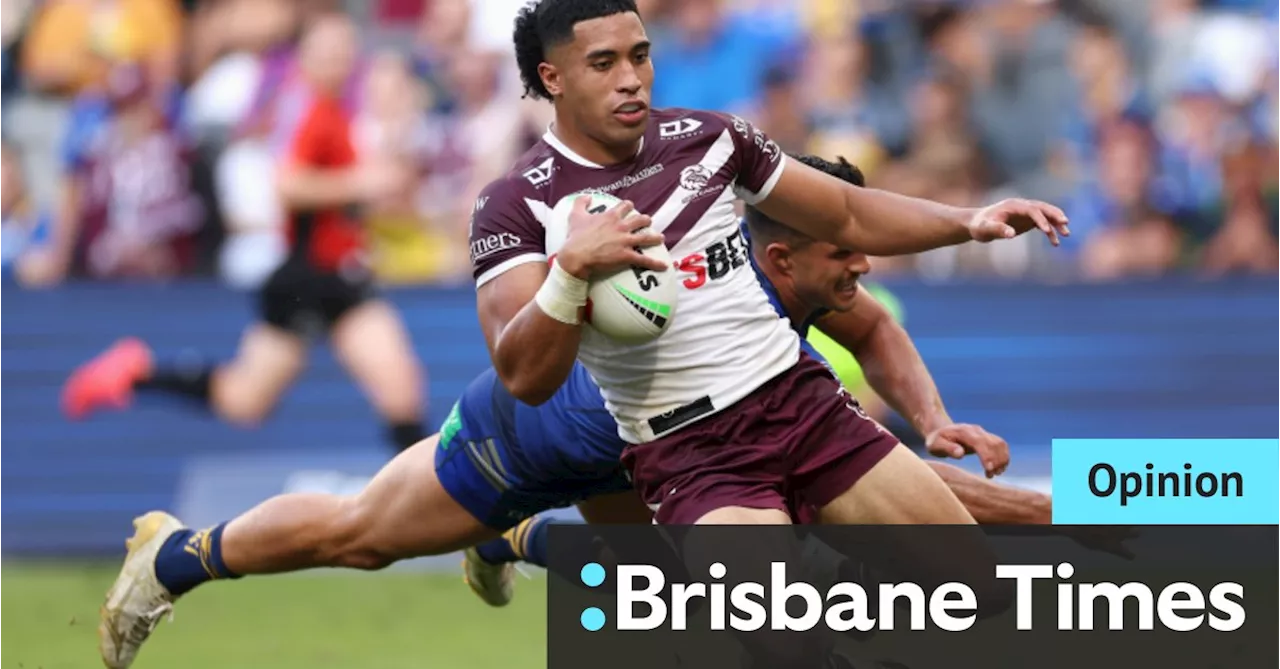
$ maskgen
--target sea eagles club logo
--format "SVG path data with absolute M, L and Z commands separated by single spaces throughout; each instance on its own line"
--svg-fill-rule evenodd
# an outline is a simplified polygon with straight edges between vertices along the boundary
M 683 169 L 680 174 L 680 184 L 682 188 L 698 193 L 705 189 L 710 181 L 712 176 L 711 172 L 706 168 L 701 165 L 692 165 Z

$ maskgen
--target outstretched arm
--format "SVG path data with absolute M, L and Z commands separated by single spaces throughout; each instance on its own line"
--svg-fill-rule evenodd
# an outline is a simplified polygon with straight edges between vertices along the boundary
M 973 240 L 986 242 L 1016 236 L 1033 228 L 1040 228 L 1056 246 L 1059 234 L 1068 235 L 1066 215 L 1059 209 L 1047 203 L 1017 199 L 1006 200 L 982 209 L 956 207 L 870 188 L 860 188 L 793 160 L 788 161 L 779 179 L 766 198 L 754 205 L 764 214 L 812 237 L 873 255 L 900 255 L 920 252 Z
M 1046 525 L 1052 523 L 1052 501 L 1050 496 L 1039 492 L 993 482 L 948 463 L 938 462 L 929 462 L 930 467 L 939 475 L 979 524 L 994 525 Z
M 946 411 L 934 381 L 905 329 L 893 319 L 892 314 L 864 288 L 860 288 L 852 309 L 847 312 L 832 312 L 818 321 L 816 327 L 852 354 L 858 361 L 869 385 L 923 437 L 952 422 Z
M 879 302 L 864 289 L 860 289 L 853 308 L 843 313 L 832 313 L 817 322 L 816 327 L 854 355 L 863 370 L 869 385 L 925 439 L 927 450 L 934 456 L 960 458 L 971 452 L 978 455 L 989 478 L 1002 473 L 1009 464 L 1008 444 L 1002 439 L 975 425 L 953 423 L 946 411 L 935 383 L 906 331 Z

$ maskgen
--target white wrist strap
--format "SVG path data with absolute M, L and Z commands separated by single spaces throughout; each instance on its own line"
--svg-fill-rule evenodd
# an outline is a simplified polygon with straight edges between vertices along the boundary
M 557 262 L 552 262 L 547 278 L 535 295 L 535 301 L 541 310 L 555 320 L 572 325 L 580 325 L 579 310 L 587 304 L 590 282 L 578 278 L 563 270 Z

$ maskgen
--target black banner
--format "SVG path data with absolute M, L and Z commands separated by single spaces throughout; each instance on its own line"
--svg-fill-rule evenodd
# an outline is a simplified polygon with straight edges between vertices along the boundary
M 558 525 L 551 530 L 548 607 L 549 669 L 689 667 L 868 668 L 921 669 L 942 668 L 1237 668 L 1278 666 L 1280 544 L 1276 526 L 1160 526 L 1129 528 L 1113 526 L 963 527 L 922 526 L 770 527 L 621 527 Z

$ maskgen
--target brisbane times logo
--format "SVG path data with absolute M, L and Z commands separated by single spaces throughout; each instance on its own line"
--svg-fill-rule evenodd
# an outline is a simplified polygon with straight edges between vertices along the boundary
M 706 581 L 672 583 L 657 565 L 618 564 L 611 578 L 602 564 L 592 562 L 581 567 L 580 582 L 589 588 L 613 587 L 617 605 L 612 614 L 598 607 L 586 607 L 580 614 L 581 628 L 593 632 L 607 628 L 620 631 L 693 630 L 752 632 L 763 630 L 805 632 L 821 627 L 837 632 L 884 630 L 937 630 L 963 633 L 978 621 L 978 596 L 969 584 L 946 582 L 929 591 L 914 582 L 866 584 L 842 581 L 822 588 L 788 578 L 786 562 L 770 562 L 768 583 L 740 579 L 726 583 L 727 567 L 719 562 L 709 565 Z M 1046 625 L 1058 630 L 1151 630 L 1158 627 L 1185 633 L 1204 627 L 1220 632 L 1236 631 L 1245 624 L 1244 585 L 1234 582 L 1219 582 L 1206 591 L 1190 582 L 1175 582 L 1159 587 L 1133 581 L 1122 583 L 1072 581 L 1076 571 L 1071 563 L 995 565 L 995 580 L 1008 586 L 1008 606 L 1014 610 L 1013 625 L 1019 632 Z M 1056 598 L 1049 615 L 1033 616 L 1035 582 L 1056 583 Z M 709 613 L 693 621 L 690 614 L 703 608 Z

